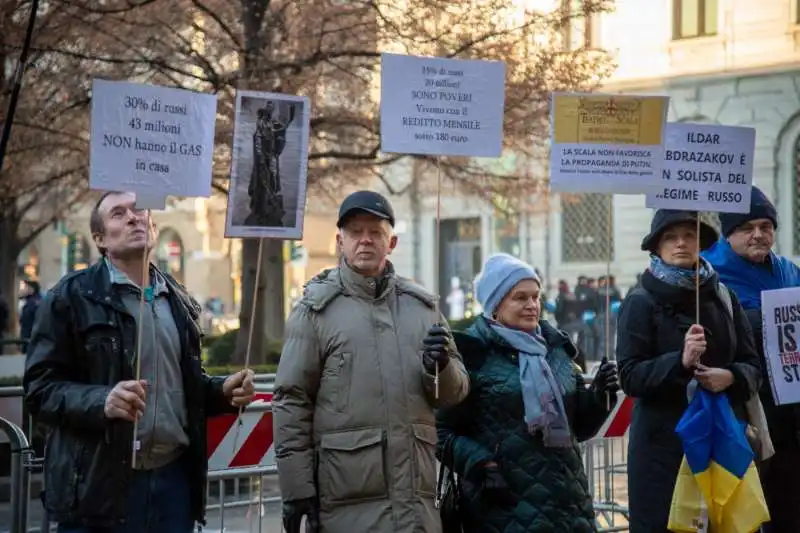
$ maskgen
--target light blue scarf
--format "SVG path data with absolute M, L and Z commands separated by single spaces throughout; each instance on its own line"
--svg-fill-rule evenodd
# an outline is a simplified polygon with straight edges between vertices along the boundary
M 681 288 L 695 290 L 695 277 L 696 273 L 695 268 L 686 269 L 665 263 L 661 258 L 654 254 L 652 254 L 649 268 L 654 277 L 670 285 Z M 715 272 L 710 263 L 705 258 L 699 257 L 700 265 L 699 269 L 700 285 L 703 285 L 711 276 Z
M 532 334 L 519 330 L 507 328 L 491 319 L 486 319 L 492 330 L 519 352 L 520 377 L 525 413 L 525 421 L 531 434 L 541 434 L 546 447 L 572 447 L 572 438 L 562 396 L 564 392 L 558 384 L 551 368 L 546 359 L 548 348 L 547 342 L 542 335 L 540 327 Z

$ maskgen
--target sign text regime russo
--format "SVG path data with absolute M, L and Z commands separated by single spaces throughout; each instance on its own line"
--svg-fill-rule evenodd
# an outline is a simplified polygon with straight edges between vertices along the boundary
M 728 152 L 673 150 L 667 149 L 665 153 L 665 161 L 692 163 L 705 163 L 721 165 L 730 165 L 737 161 L 743 167 L 746 163 L 746 154 L 736 154 Z M 717 171 L 703 171 L 691 169 L 680 169 L 675 172 L 676 181 L 703 183 L 714 183 L 747 184 L 746 176 L 742 173 L 728 173 L 727 180 Z M 664 198 L 696 201 L 700 200 L 700 191 L 692 188 L 681 188 L 675 186 L 665 187 L 660 196 Z M 705 134 L 701 132 L 689 131 L 686 138 L 687 143 L 708 146 L 721 145 L 720 134 Z M 708 201 L 730 203 L 741 202 L 741 193 L 728 191 L 706 191 Z M 673 174 L 670 169 L 662 169 L 662 178 L 666 180 L 672 180 Z

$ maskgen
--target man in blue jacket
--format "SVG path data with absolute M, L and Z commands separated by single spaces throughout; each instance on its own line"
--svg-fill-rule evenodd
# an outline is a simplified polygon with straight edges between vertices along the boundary
M 720 240 L 703 254 L 718 273 L 722 282 L 737 295 L 752 325 L 762 362 L 762 368 L 766 368 L 762 344 L 761 291 L 800 286 L 800 268 L 788 259 L 772 252 L 778 221 L 775 207 L 759 188 L 753 187 L 749 214 L 723 213 L 719 215 L 722 233 Z M 776 454 L 762 466 L 761 478 L 772 521 L 762 527 L 765 533 L 800 531 L 800 515 L 796 511 L 800 496 L 800 437 L 800 405 L 775 406 L 769 379 L 764 379 L 760 394 Z

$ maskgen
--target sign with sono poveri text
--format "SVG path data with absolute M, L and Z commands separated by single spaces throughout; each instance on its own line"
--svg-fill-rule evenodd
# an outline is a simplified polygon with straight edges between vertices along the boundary
M 646 207 L 734 213 L 749 213 L 756 133 L 754 128 L 684 123 L 668 123 L 666 130 L 666 140 L 661 188 L 646 195 Z
M 410 56 L 384 53 L 381 57 L 381 150 L 386 153 L 395 153 L 487 157 L 498 157 L 502 154 L 503 133 L 505 65 L 499 61 L 461 60 Z
M 149 198 L 148 203 L 167 196 L 208 197 L 211 191 L 211 177 L 217 102 L 216 96 L 184 90 L 142 84 L 94 79 L 92 89 L 90 167 L 90 189 L 142 193 Z
M 762 307 L 763 343 L 767 369 L 775 403 L 779 405 L 800 403 L 800 338 L 800 288 L 787 288 L 778 290 L 764 291 L 761 294 Z
M 635 194 L 651 192 L 659 183 L 663 158 L 663 137 L 669 98 L 661 96 L 643 96 L 553 93 L 551 105 L 551 155 L 550 159 L 551 187 L 554 191 Z

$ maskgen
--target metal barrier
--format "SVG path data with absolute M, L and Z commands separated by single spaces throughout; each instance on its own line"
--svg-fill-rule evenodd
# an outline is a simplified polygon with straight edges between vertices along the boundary
M 226 524 L 248 531 L 281 531 L 279 512 L 265 514 L 265 506 L 277 504 L 281 502 L 277 482 L 277 467 L 273 464 L 265 464 L 239 468 L 210 469 L 208 475 L 207 533 L 221 533 L 226 531 Z M 628 508 L 619 502 L 627 500 L 627 488 L 624 477 L 626 470 L 626 437 L 592 439 L 581 446 L 590 491 L 593 496 L 598 532 L 605 533 L 628 531 Z M 43 469 L 43 458 L 35 458 L 27 437 L 20 427 L 0 417 L 0 427 L 11 441 L 11 502 L 12 516 L 10 533 L 47 532 L 50 526 L 45 513 L 40 528 L 27 530 L 31 474 Z M 268 394 L 274 387 L 275 374 L 260 374 L 256 376 L 256 391 Z M 22 387 L 0 387 L 0 397 L 17 397 L 23 395 Z M 246 411 L 255 414 L 269 412 L 271 405 L 265 401 L 258 405 L 250 405 Z M 245 517 L 226 516 L 226 511 L 244 508 L 248 510 Z M 592 374 L 583 376 L 591 384 Z
M 0 388 L 0 397 L 24 397 L 24 391 L 22 386 L 4 386 Z
M 586 442 L 582 448 L 584 459 L 584 466 L 593 500 L 598 532 L 604 533 L 628 531 L 629 511 L 627 505 L 622 505 L 619 501 L 627 501 L 627 468 L 626 459 L 627 437 L 618 438 L 597 438 Z
M 27 533 L 28 504 L 30 500 L 30 477 L 28 467 L 28 461 L 31 453 L 28 440 L 20 427 L 0 417 L 0 429 L 8 437 L 11 447 L 10 495 L 11 511 L 11 525 L 10 533 Z
M 206 533 L 224 532 L 228 526 L 250 532 L 272 532 L 281 531 L 279 512 L 267 513 L 265 506 L 280 503 L 281 499 L 277 485 L 277 468 L 273 465 L 208 472 L 208 503 L 206 507 L 207 521 Z M 247 508 L 243 525 L 235 522 L 242 521 L 241 517 L 228 517 L 226 511 Z
M 2 338 L 0 341 L 0 356 L 7 355 L 20 355 L 25 354 L 29 341 L 17 338 Z M 9 351 L 6 347 L 13 347 L 17 347 L 17 350 L 13 350 Z

